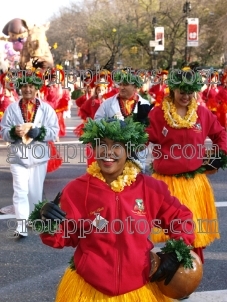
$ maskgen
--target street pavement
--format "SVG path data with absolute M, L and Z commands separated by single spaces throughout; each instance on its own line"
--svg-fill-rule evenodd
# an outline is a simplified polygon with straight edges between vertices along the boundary
M 29 236 L 27 238 L 19 239 L 12 238 L 15 215 L 3 215 L 0 215 L 0 302 L 37 302 L 54 301 L 55 297 L 56 288 L 60 279 L 64 272 L 73 253 L 73 248 L 55 249 L 49 247 L 42 244 L 40 238 L 32 229 L 28 229 Z M 216 241 L 204 250 L 205 260 L 203 280 L 195 292 L 185 301 L 192 302 L 199 302 L 203 301 L 210 302 L 227 302 L 227 198 L 226 194 L 227 172 L 221 171 L 216 174 L 209 177 L 213 187 L 216 199 L 220 225 L 221 239 Z M 47 174 L 44 186 L 44 197 L 50 200 L 71 180 L 83 174 L 86 170 L 86 164 L 81 155 L 81 145 L 78 140 L 72 132 L 75 126 L 81 122 L 76 115 L 76 108 L 72 107 L 72 118 L 66 119 L 67 133 L 66 137 L 60 139 L 60 146 L 61 154 L 68 154 L 68 160 L 65 159 L 61 168 L 56 171 Z M 12 178 L 9 169 L 9 165 L 6 161 L 8 152 L 7 146 L 0 138 L 0 208 L 7 206 L 12 205 Z M 147 173 L 149 173 L 149 164 L 150 158 L 147 159 Z M 162 245 L 156 245 L 155 250 L 159 249 Z M 70 149 L 64 146 L 71 144 Z

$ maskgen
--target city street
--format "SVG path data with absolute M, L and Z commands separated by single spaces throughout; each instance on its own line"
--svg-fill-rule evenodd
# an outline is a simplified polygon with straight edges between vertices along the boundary
M 27 238 L 19 239 L 12 238 L 15 215 L 0 214 L 0 302 L 40 302 L 54 301 L 56 287 L 73 254 L 73 248 L 66 248 L 59 250 L 43 245 L 38 235 L 30 229 L 28 229 L 29 235 Z M 190 302 L 212 301 L 219 302 L 227 302 L 227 277 L 226 273 L 227 265 L 227 192 L 226 186 L 227 182 L 227 171 L 221 171 L 209 177 L 214 189 L 219 217 L 221 239 L 215 242 L 210 246 L 205 249 L 205 255 L 204 276 L 202 281 L 195 293 L 191 295 L 189 299 L 184 300 Z M 71 180 L 83 174 L 86 170 L 86 159 L 83 160 L 83 150 L 81 145 L 72 131 L 81 121 L 76 115 L 76 109 L 73 105 L 72 112 L 72 118 L 66 119 L 67 129 L 67 133 L 66 137 L 60 139 L 60 146 L 61 154 L 65 156 L 63 165 L 56 171 L 47 174 L 44 189 L 44 197 L 51 201 L 60 190 Z M 8 164 L 6 160 L 9 155 L 6 144 L 0 138 L 0 208 L 12 205 L 12 179 Z M 148 157 L 147 164 L 147 173 L 149 173 L 149 163 L 150 159 Z M 156 250 L 163 245 L 158 245 Z

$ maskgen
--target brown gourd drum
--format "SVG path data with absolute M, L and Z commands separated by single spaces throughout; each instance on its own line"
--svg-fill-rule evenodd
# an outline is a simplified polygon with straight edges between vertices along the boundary
M 188 296 L 195 291 L 195 290 L 199 285 L 202 279 L 203 275 L 203 266 L 200 258 L 195 252 L 191 251 L 190 252 L 193 257 L 193 269 L 185 269 L 182 264 L 177 271 L 168 285 L 164 285 L 164 281 L 156 282 L 160 290 L 164 295 L 173 299 L 180 299 L 184 298 Z M 156 271 L 160 263 L 160 259 L 156 253 L 150 252 L 151 262 L 151 277 Z

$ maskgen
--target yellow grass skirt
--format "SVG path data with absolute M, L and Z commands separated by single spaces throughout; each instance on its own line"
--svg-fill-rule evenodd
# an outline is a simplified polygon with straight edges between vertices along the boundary
M 167 184 L 170 191 L 172 195 L 177 197 L 182 204 L 186 206 L 192 211 L 193 215 L 194 226 L 195 234 L 195 241 L 193 245 L 196 248 L 200 247 L 204 247 L 208 245 L 216 239 L 220 239 L 220 235 L 218 229 L 217 213 L 215 203 L 213 191 L 208 179 L 205 174 L 198 174 L 193 178 L 187 179 L 183 177 L 178 178 L 173 176 L 160 175 L 156 173 L 151 175 L 156 179 L 163 181 Z M 164 234 L 161 230 L 155 227 L 152 232 L 151 238 L 152 242 L 165 242 L 169 237 Z
M 156 283 L 148 283 L 143 287 L 128 293 L 122 295 L 116 296 L 108 296 L 98 291 L 85 281 L 82 277 L 78 275 L 76 271 L 69 268 L 67 268 L 61 280 L 57 291 L 56 302 L 92 302 L 96 301 L 103 302 L 113 302 L 111 301 L 118 302 L 172 302 L 173 300 L 163 295 L 160 291 Z

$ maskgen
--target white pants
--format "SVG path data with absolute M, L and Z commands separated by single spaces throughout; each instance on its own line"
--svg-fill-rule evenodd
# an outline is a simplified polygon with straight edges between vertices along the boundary
M 47 168 L 47 162 L 33 167 L 27 168 L 20 165 L 14 164 L 10 164 L 10 168 L 13 178 L 13 186 L 14 192 L 13 197 L 13 201 L 16 217 L 16 219 L 21 220 L 27 220 L 30 214 L 34 209 L 34 204 L 36 204 L 40 201 L 42 201 L 43 191 L 43 186 L 46 174 Z

